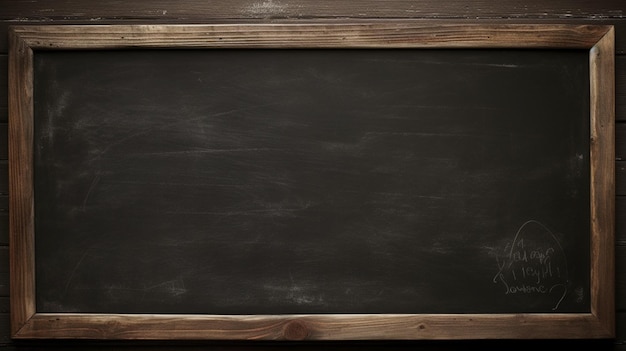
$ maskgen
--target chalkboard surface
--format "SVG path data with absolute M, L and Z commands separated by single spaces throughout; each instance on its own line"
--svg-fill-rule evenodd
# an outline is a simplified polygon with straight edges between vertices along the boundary
M 268 314 L 330 313 L 463 313 L 590 312 L 590 207 L 589 50 L 322 50 L 219 50 L 41 51 L 34 59 L 34 163 L 36 282 L 37 312 Z

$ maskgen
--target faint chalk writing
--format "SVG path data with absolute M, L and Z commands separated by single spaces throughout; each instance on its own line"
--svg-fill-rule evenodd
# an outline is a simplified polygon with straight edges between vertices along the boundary
M 549 300 L 552 310 L 557 310 L 568 292 L 568 279 L 567 262 L 563 249 L 553 232 L 537 220 L 529 220 L 520 227 L 511 242 L 507 243 L 503 250 L 496 255 L 498 271 L 493 278 L 493 283 L 502 285 L 504 295 L 534 294 L 546 296 Z

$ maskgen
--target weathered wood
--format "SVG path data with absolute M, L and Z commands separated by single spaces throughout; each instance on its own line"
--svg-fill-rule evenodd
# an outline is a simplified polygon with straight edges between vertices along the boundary
M 605 338 L 613 333 L 605 329 L 606 325 L 590 314 L 499 314 L 489 315 L 471 314 L 449 315 L 387 315 L 383 314 L 369 315 L 259 315 L 255 316 L 237 315 L 145 315 L 53 314 L 35 314 L 19 331 L 18 338 L 39 338 L 44 337 L 82 339 L 134 339 L 151 340 L 168 339 L 189 340 L 206 338 L 208 332 L 214 340 L 380 340 L 419 339 L 445 340 L 462 339 L 489 339 L 496 335 L 502 338 L 521 339 L 538 338 L 553 339 L 557 331 L 553 326 L 558 326 L 558 335 L 563 338 L 575 339 L 594 338 Z
M 9 218 L 11 254 L 10 259 L 10 274 L 12 281 L 10 288 L 12 298 L 11 313 L 11 321 L 12 333 L 16 333 L 20 328 L 35 312 L 34 255 L 29 257 L 27 253 L 32 251 L 34 244 L 34 226 L 33 222 L 34 212 L 34 202 L 32 189 L 33 175 L 32 166 L 33 119 L 23 117 L 33 115 L 32 77 L 32 63 L 33 55 L 32 50 L 16 37 L 12 36 L 10 43 L 11 53 L 9 57 L 9 72 L 10 76 L 9 97 L 9 140 L 13 141 L 9 147 L 9 162 L 10 206 L 11 210 Z
M 592 275 L 591 290 L 592 296 L 603 296 L 592 303 L 592 311 L 607 322 L 605 327 L 614 332 L 614 302 L 615 296 L 613 289 L 605 289 L 606 286 L 614 286 L 614 271 L 606 268 L 615 266 L 614 251 L 614 228 L 615 214 L 614 203 L 615 199 L 614 178 L 615 171 L 614 130 L 615 111 L 614 94 L 614 32 L 612 28 L 590 51 L 591 101 L 591 128 L 590 132 L 591 144 L 590 148 L 591 160 L 591 193 Z M 601 252 L 606 254 L 597 254 Z
M 457 351 L 463 349 L 500 350 L 506 349 L 523 350 L 542 349 L 595 350 L 620 350 L 614 341 L 610 340 L 517 340 L 513 342 L 509 340 L 475 340 L 453 341 L 438 340 L 434 341 L 375 341 L 303 342 L 270 341 L 258 342 L 215 341 L 211 342 L 201 341 L 179 341 L 175 343 L 160 341 L 123 342 L 79 340 L 35 340 L 27 342 L 23 341 L 12 345 L 19 345 L 19 349 L 8 347 L 2 351 L 62 351 L 71 350 L 100 351 L 130 351 L 139 350 L 172 351 L 186 350 L 191 351 L 204 351 L 208 350 L 223 351 L 231 350 L 244 351 L 266 351 L 287 350 L 318 351 L 322 349 L 326 351 L 387 351 L 391 350 L 398 351 L 426 351 L 430 350 L 445 351 Z M 512 342 L 515 346 L 511 347 Z
M 383 7 L 379 1 L 322 0 L 313 2 L 302 0 L 240 0 L 225 2 L 210 2 L 198 0 L 189 0 L 173 3 L 165 0 L 151 1 L 150 7 L 138 1 L 120 6 L 117 2 L 110 0 L 95 3 L 86 1 L 68 1 L 61 4 L 51 5 L 47 2 L 28 2 L 16 0 L 6 0 L 3 5 L 2 18 L 27 20 L 34 19 L 59 20 L 68 19 L 87 19 L 112 18 L 131 19 L 144 18 L 156 21 L 167 19 L 188 20 L 204 19 L 208 16 L 215 18 L 297 18 L 301 17 L 334 18 L 356 17 L 365 18 L 535 18 L 565 19 L 586 18 L 620 18 L 625 15 L 623 5 L 619 0 L 612 0 L 593 2 L 582 0 L 558 0 L 547 2 L 529 2 L 523 3 L 513 0 L 494 1 L 484 0 L 474 1 L 470 4 L 461 0 L 433 1 L 420 1 L 396 0 L 386 1 Z
M 469 24 L 531 24 L 535 25 L 552 24 L 604 25 L 614 25 L 617 34 L 615 50 L 617 54 L 626 54 L 626 35 L 620 35 L 626 32 L 626 19 L 619 19 L 603 20 L 599 19 L 587 20 L 557 20 L 535 19 L 514 19 L 507 16 L 502 19 L 483 20 L 471 18 L 463 21 L 462 23 Z M 150 19 L 123 20 L 112 18 L 97 17 L 96 19 L 70 20 L 56 20 L 51 23 L 47 20 L 19 21 L 0 21 L 0 54 L 6 53 L 8 49 L 6 38 L 8 37 L 8 27 L 16 25 L 39 25 L 43 24 L 74 25 L 137 25 L 156 24 Z M 204 19 L 201 23 L 210 24 L 253 24 L 266 23 L 301 24 L 312 23 L 343 24 L 373 23 L 382 21 L 382 19 L 339 18 L 335 19 L 313 18 L 303 14 L 304 18 L 298 19 L 267 20 L 249 19 L 244 18 L 224 20 L 209 18 Z M 433 23 L 440 23 L 459 24 L 459 20 L 438 19 L 413 19 L 409 21 L 415 24 L 429 25 Z M 157 24 L 186 24 L 184 20 L 160 20 Z
M 443 23 L 418 24 L 404 21 L 391 21 L 368 24 L 301 24 L 217 25 L 133 25 L 109 26 L 105 25 L 83 26 L 14 26 L 12 33 L 30 49 L 59 49 L 64 48 L 83 49 L 132 48 L 139 46 L 145 48 L 427 48 L 431 47 L 448 48 L 521 48 L 547 49 L 568 48 L 589 49 L 603 37 L 609 26 L 508 24 L 504 25 L 449 24 Z

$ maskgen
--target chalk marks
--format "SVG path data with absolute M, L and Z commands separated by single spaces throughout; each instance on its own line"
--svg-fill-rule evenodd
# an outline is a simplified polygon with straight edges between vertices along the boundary
M 522 295 L 531 296 L 541 295 L 545 296 L 552 310 L 557 310 L 568 292 L 568 269 L 565 254 L 557 238 L 549 228 L 537 220 L 529 220 L 520 226 L 513 239 L 496 256 L 498 270 L 493 279 L 493 283 L 501 286 L 503 294 L 511 297 Z M 579 290 L 578 294 L 583 294 Z
M 267 17 L 276 16 L 282 14 L 288 9 L 288 5 L 283 3 L 279 1 L 267 0 L 269 1 L 259 1 L 255 2 L 248 6 L 247 5 L 242 11 L 252 17 L 261 16 Z
M 93 179 L 88 189 L 84 198 L 82 206 L 82 209 L 84 212 L 87 206 L 87 203 L 91 194 L 96 187 L 99 182 L 101 177 L 98 173 Z

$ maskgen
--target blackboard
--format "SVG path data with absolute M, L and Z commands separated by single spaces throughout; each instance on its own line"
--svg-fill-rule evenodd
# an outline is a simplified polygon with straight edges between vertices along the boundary
M 35 201 L 37 305 L 40 312 L 95 312 L 259 314 L 303 313 L 425 313 L 589 311 L 589 117 L 588 52 L 369 50 L 319 50 L 132 51 L 47 52 L 37 55 L 35 62 Z M 527 257 L 508 267 L 511 249 Z
M 320 47 L 312 40 L 301 47 L 256 46 L 274 37 L 263 34 L 238 48 L 236 39 L 217 47 L 144 48 L 140 46 L 117 47 L 136 32 L 131 30 L 111 44 L 85 51 L 77 44 L 53 44 L 31 57 L 32 84 L 30 157 L 32 202 L 32 300 L 35 315 L 78 316 L 220 316 L 244 325 L 251 315 L 287 323 L 280 338 L 311 338 L 311 323 L 293 316 L 320 318 L 350 316 L 519 316 L 598 316 L 597 294 L 611 288 L 598 285 L 598 274 L 610 276 L 610 264 L 600 266 L 608 272 L 597 273 L 597 237 L 610 238 L 611 224 L 601 224 L 602 234 L 594 227 L 600 204 L 611 206 L 597 189 L 598 164 L 605 169 L 595 145 L 598 125 L 610 129 L 605 117 L 598 117 L 597 68 L 590 64 L 590 47 L 491 47 L 487 45 L 436 48 L 384 46 L 357 48 L 336 44 Z M 51 324 L 40 335 L 70 337 L 75 329 Z M 121 335 L 115 338 L 147 337 L 144 326 Z M 421 338 L 411 331 L 392 338 Z M 599 182 L 610 188 L 610 175 L 603 175 Z M 371 329 L 366 338 L 386 338 Z

